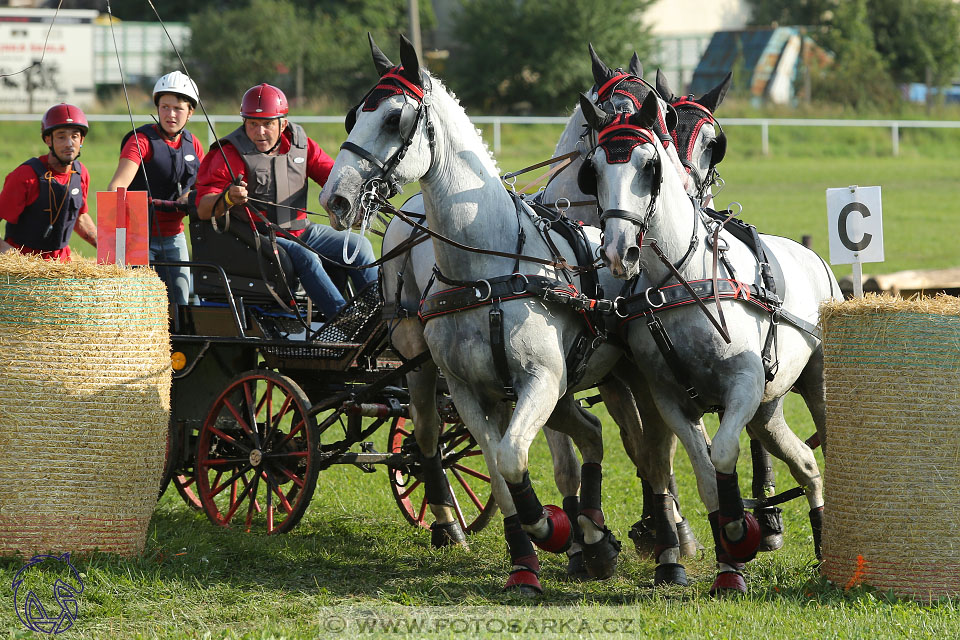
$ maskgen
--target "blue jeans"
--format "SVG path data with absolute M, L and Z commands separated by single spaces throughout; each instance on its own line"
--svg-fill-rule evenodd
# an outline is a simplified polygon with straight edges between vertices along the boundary
M 181 232 L 174 236 L 151 236 L 149 240 L 149 253 L 150 261 L 190 261 L 185 233 Z M 157 273 L 167 286 L 168 300 L 183 305 L 188 304 L 191 284 L 189 267 L 156 267 Z
M 373 249 L 369 241 L 365 237 L 346 231 L 338 231 L 324 224 L 310 224 L 298 239 L 331 260 L 334 264 L 321 259 L 312 252 L 285 238 L 277 236 L 277 242 L 288 254 L 304 289 L 311 299 L 328 319 L 333 317 L 346 302 L 337 286 L 343 286 L 349 278 L 357 290 L 377 279 L 377 268 L 359 269 L 346 269 L 335 265 L 343 265 L 343 240 L 349 236 L 348 257 L 359 249 L 353 265 L 369 264 L 375 260 Z

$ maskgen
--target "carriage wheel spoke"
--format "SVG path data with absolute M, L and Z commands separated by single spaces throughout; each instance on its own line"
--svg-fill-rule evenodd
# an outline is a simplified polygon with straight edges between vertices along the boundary
M 418 480 L 415 482 L 403 492 L 400 495 L 401 499 L 406 498 L 418 487 L 422 484 L 422 481 Z
M 284 467 L 280 467 L 280 470 L 283 474 L 285 476 L 297 485 L 301 490 L 305 485 L 305 480 L 301 477 L 295 474 L 288 469 Z
M 280 487 L 273 487 L 273 491 L 276 495 L 280 501 L 281 505 L 288 514 L 292 514 L 293 508 L 290 504 L 287 498 L 279 488 Z
M 418 513 L 416 517 L 416 523 L 421 526 L 424 521 L 426 512 L 428 505 L 427 499 L 425 495 L 423 499 Z
M 486 482 L 490 482 L 491 480 L 489 475 L 486 475 L 474 469 L 470 468 L 458 463 L 452 466 L 451 468 L 456 474 L 456 471 L 461 471 L 477 478 L 481 480 Z
M 237 478 L 243 477 L 246 472 L 252 469 L 252 465 L 247 464 L 247 465 L 238 471 L 225 482 L 217 488 L 211 488 L 210 498 L 213 498 L 221 492 L 228 486 L 233 486 Z M 219 478 L 218 474 L 217 478 Z
M 453 468 L 452 471 L 455 476 L 478 510 L 483 511 L 484 507 L 482 502 L 463 477 L 457 468 Z
M 292 397 L 288 395 L 285 395 L 283 403 L 277 413 L 271 417 L 268 415 L 269 427 L 264 437 L 264 442 L 267 443 L 273 438 L 279 429 L 280 423 L 283 417 L 289 410 Z
M 231 507 L 226 514 L 222 517 L 222 521 L 225 523 L 230 521 L 244 500 L 249 494 L 250 483 L 247 482 L 245 476 L 239 476 L 244 483 L 244 491 L 239 494 L 239 499 L 233 501 L 236 496 L 236 482 L 228 482 L 233 488 L 231 494 Z M 254 498 L 251 495 L 251 502 Z
M 248 423 L 248 421 L 241 416 L 239 411 L 229 399 L 224 398 L 223 405 L 235 419 L 239 425 L 247 435 L 259 449 L 259 437 L 253 431 Z M 233 443 L 239 446 L 239 442 L 232 438 L 228 438 L 225 433 L 223 436 Z M 220 431 L 213 427 L 215 433 Z M 248 406 L 248 410 L 252 410 L 252 407 Z M 245 392 L 247 390 L 246 385 L 244 385 Z
M 235 446 L 243 452 L 249 454 L 251 449 L 231 436 L 214 426 L 210 426 L 209 428 L 211 432 L 227 442 Z
M 273 445 L 274 449 L 279 448 L 283 446 L 302 430 L 305 425 L 305 419 L 301 416 L 300 420 L 296 424 L 292 426 L 290 432 L 284 436 L 284 438 L 275 444 Z
M 253 513 L 255 509 L 260 513 L 259 505 L 257 504 L 256 493 L 259 484 L 260 478 L 259 474 L 255 474 L 252 481 L 249 486 L 249 494 L 251 497 L 247 510 L 245 524 L 247 532 L 249 532 L 252 524 L 253 517 Z

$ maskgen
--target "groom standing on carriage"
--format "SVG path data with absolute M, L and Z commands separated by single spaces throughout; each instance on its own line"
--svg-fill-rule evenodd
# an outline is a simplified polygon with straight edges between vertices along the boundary
M 373 249 L 367 239 L 349 231 L 337 231 L 325 225 L 309 223 L 306 213 L 308 178 L 321 186 L 325 184 L 334 162 L 300 126 L 287 120 L 288 103 L 283 91 L 265 83 L 248 89 L 241 102 L 242 125 L 213 145 L 200 166 L 197 181 L 198 217 L 204 220 L 225 215 L 229 211 L 246 211 L 253 205 L 268 221 L 286 231 L 275 240 L 287 253 L 306 292 L 327 318 L 331 318 L 346 304 L 343 296 L 323 264 L 345 265 L 342 250 L 345 242 L 355 264 L 368 264 L 374 261 Z M 377 269 L 349 269 L 348 275 L 357 290 L 377 279 Z M 265 225 L 255 219 L 258 229 L 263 232 Z

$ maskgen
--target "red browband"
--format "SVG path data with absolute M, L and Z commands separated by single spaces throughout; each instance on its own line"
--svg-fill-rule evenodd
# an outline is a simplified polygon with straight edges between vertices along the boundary
M 392 69 L 383 75 L 378 83 L 377 88 L 392 89 L 393 87 L 386 83 L 389 81 L 393 81 L 399 84 L 404 93 L 408 94 L 422 102 L 424 94 L 424 90 L 420 87 L 411 82 L 400 74 L 403 66 L 397 66 Z

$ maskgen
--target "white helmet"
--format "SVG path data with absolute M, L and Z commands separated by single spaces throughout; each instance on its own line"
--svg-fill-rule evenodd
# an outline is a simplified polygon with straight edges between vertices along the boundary
M 199 99 L 197 86 L 187 75 L 179 71 L 174 71 L 159 78 L 154 87 L 153 92 L 153 98 L 156 106 L 158 104 L 160 95 L 166 93 L 171 93 L 182 96 L 192 103 L 193 108 L 197 106 Z

